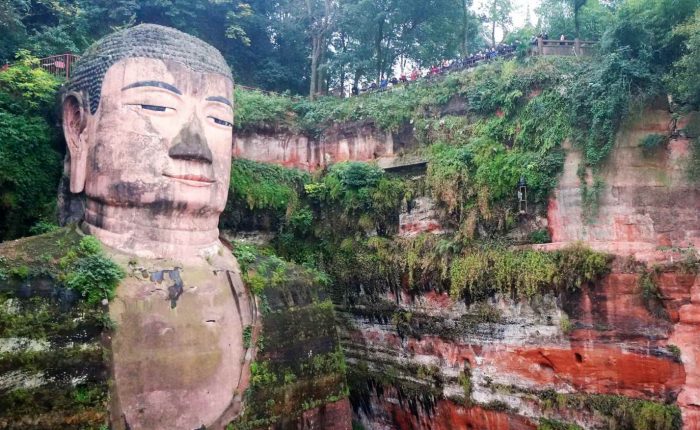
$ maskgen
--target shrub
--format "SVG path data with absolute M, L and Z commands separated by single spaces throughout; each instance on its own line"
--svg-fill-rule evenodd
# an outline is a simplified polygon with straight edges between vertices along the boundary
M 60 264 L 62 271 L 60 277 L 66 286 L 78 292 L 86 299 L 89 304 L 99 304 L 103 299 L 110 300 L 114 297 L 118 284 L 125 275 L 123 270 L 102 253 L 101 247 L 97 239 L 91 236 L 85 236 L 77 246 L 69 251 L 61 260 Z
M 603 420 L 604 428 L 615 429 L 658 430 L 680 430 L 682 425 L 681 410 L 675 405 L 665 404 L 619 396 L 610 395 L 568 394 L 554 394 L 557 409 L 595 411 Z
M 31 235 L 39 235 L 52 232 L 57 231 L 60 227 L 54 223 L 41 220 L 36 223 L 28 230 Z
M 372 164 L 357 162 L 346 162 L 333 165 L 321 180 L 307 185 L 305 189 L 311 201 L 320 211 L 324 213 L 324 217 L 332 219 L 333 229 L 336 233 L 341 232 L 370 231 L 375 228 L 379 234 L 385 234 L 397 225 L 399 211 L 405 192 L 403 182 L 387 177 L 380 168 Z
M 251 210 L 258 209 L 269 209 L 275 211 L 285 211 L 298 200 L 298 194 L 309 179 L 309 175 L 299 170 L 287 169 L 279 166 L 240 159 L 233 161 L 230 186 L 232 197 L 238 201 L 244 201 Z
M 559 421 L 547 419 L 540 420 L 537 430 L 582 430 L 582 427 L 575 424 L 568 423 L 564 423 Z
M 240 266 L 242 272 L 245 273 L 250 265 L 256 261 L 257 257 L 257 249 L 255 246 L 246 244 L 236 243 L 234 248 L 233 253 L 237 260 Z
M 546 229 L 541 229 L 532 232 L 529 236 L 530 242 L 536 244 L 542 244 L 551 242 L 551 237 L 549 231 Z
M 289 97 L 257 91 L 253 91 L 236 88 L 235 93 L 235 106 L 234 125 L 237 130 L 255 130 L 276 129 L 288 127 L 293 128 L 292 100 Z
M 548 252 L 527 250 L 523 251 L 516 251 L 497 249 L 471 249 L 464 255 L 455 259 L 452 263 L 450 273 L 451 286 L 450 291 L 453 298 L 465 297 L 471 300 L 479 300 L 499 292 L 514 298 L 529 298 L 549 292 L 555 293 L 576 290 L 586 283 L 594 282 L 610 270 L 610 258 L 604 254 L 593 251 L 580 245 L 575 245 L 560 251 Z
M 221 219 L 222 227 L 235 230 L 243 229 L 254 230 L 260 227 L 255 223 L 260 223 L 273 230 L 286 221 L 298 206 L 304 186 L 310 179 L 310 175 L 302 171 L 248 160 L 238 159 L 233 161 L 232 166 L 228 202 Z
M 650 156 L 655 153 L 667 143 L 667 136 L 660 134 L 649 134 L 640 140 L 640 146 L 645 156 Z
M 643 302 L 648 311 L 657 318 L 667 318 L 668 315 L 663 305 L 663 297 L 658 286 L 658 275 L 654 269 L 641 273 L 638 279 L 638 286 L 641 292 Z

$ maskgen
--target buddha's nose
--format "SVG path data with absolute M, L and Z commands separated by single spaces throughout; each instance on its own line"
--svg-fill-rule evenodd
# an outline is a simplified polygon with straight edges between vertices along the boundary
M 213 162 L 213 156 L 207 142 L 201 122 L 196 113 L 183 127 L 173 141 L 173 145 L 169 151 L 169 156 L 174 159 L 204 162 L 210 164 Z

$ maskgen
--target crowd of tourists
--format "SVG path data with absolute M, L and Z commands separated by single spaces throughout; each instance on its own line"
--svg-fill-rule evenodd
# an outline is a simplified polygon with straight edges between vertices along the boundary
M 454 60 L 446 60 L 434 65 L 427 69 L 421 70 L 416 67 L 409 74 L 403 73 L 398 76 L 394 76 L 390 78 L 384 77 L 378 82 L 374 81 L 364 83 L 361 87 L 353 86 L 351 92 L 353 96 L 376 91 L 384 91 L 393 87 L 404 85 L 421 80 L 432 79 L 450 72 L 471 68 L 479 64 L 499 58 L 506 58 L 514 55 L 518 45 L 520 45 L 520 41 L 515 41 L 514 43 L 508 44 L 503 43 L 493 48 L 480 51 L 474 54 Z

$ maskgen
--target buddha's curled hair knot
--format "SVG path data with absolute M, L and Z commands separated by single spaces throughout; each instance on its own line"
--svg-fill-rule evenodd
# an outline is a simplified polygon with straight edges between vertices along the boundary
M 194 72 L 220 74 L 232 79 L 231 71 L 223 57 L 217 49 L 197 38 L 172 28 L 151 24 L 143 24 L 114 33 L 101 39 L 88 48 L 77 64 L 70 80 L 65 87 L 66 92 L 70 91 L 81 92 L 87 95 L 91 114 L 95 114 L 99 106 L 103 79 L 110 67 L 119 61 L 130 58 L 146 58 L 175 61 L 183 64 Z

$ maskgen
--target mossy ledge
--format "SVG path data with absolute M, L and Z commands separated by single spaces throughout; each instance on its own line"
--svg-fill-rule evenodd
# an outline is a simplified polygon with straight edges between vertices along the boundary
M 101 304 L 102 300 L 111 298 L 123 272 L 103 254 L 98 242 L 94 238 L 81 235 L 74 225 L 42 235 L 0 244 L 0 388 L 0 428 L 13 429 L 106 429 L 108 424 L 109 351 L 102 338 L 112 327 L 106 307 Z
M 245 430 L 292 425 L 306 411 L 347 398 L 348 394 L 345 359 L 336 330 L 334 306 L 328 298 L 326 275 L 282 260 L 266 250 L 243 244 L 236 244 L 234 251 L 242 267 L 244 279 L 251 290 L 257 297 L 262 313 L 262 331 L 257 341 L 258 354 L 255 361 L 251 366 L 251 384 L 245 395 L 246 407 L 244 415 L 229 425 L 228 429 Z

